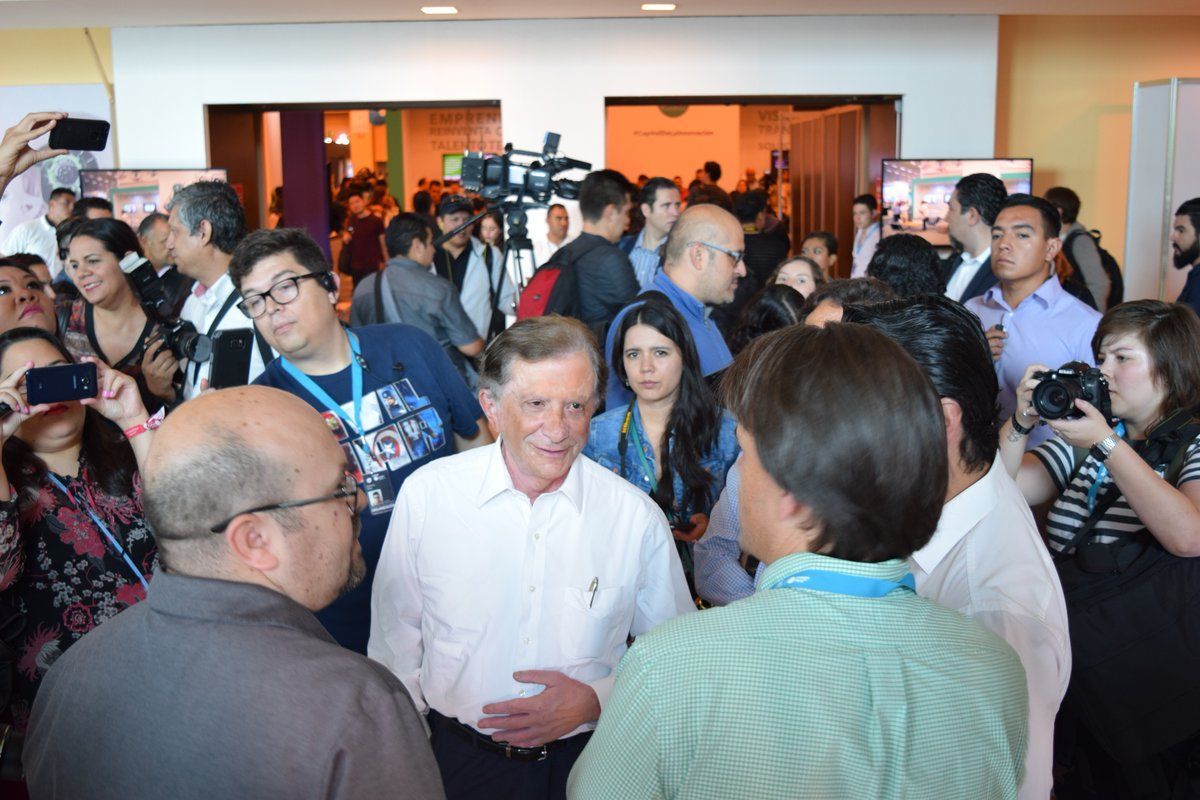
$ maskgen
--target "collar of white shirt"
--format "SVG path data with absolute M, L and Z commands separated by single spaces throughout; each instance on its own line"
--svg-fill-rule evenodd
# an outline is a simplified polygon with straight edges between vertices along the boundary
M 496 443 L 488 446 L 491 450 L 477 497 L 477 507 L 481 508 L 496 497 L 508 491 L 523 495 L 514 484 L 503 454 L 503 439 L 501 436 Z M 558 489 L 548 494 L 562 493 L 572 504 L 577 511 L 582 511 L 584 499 L 584 482 L 580 473 L 583 468 L 584 455 L 577 454 L 566 478 Z
M 998 454 L 985 475 L 945 504 L 936 530 L 928 543 L 910 557 L 927 575 L 933 573 L 941 561 L 973 528 L 995 508 L 999 500 L 998 476 L 1004 467 Z
M 205 307 L 206 313 L 216 306 L 222 305 L 234 289 L 230 275 L 227 271 L 219 279 L 206 289 L 204 293 L 198 297 L 199 302 Z
M 985 262 L 990 256 L 991 250 L 989 246 L 976 256 L 970 255 L 964 251 L 962 255 L 960 266 L 970 265 L 977 266 Z

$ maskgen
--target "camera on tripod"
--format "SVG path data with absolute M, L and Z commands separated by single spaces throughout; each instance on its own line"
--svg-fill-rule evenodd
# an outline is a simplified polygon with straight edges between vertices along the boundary
M 1075 405 L 1075 399 L 1083 399 L 1099 410 L 1106 419 L 1111 419 L 1111 403 L 1107 381 L 1099 369 L 1082 362 L 1069 362 L 1056 370 L 1037 372 L 1032 376 L 1040 381 L 1033 390 L 1032 401 L 1034 407 L 1043 419 L 1079 419 L 1084 415 Z
M 557 133 L 547 132 L 541 152 L 515 150 L 511 143 L 506 144 L 503 156 L 468 151 L 463 157 L 461 176 L 464 189 L 475 192 L 486 200 L 501 201 L 514 195 L 519 203 L 524 196 L 530 198 L 528 205 L 548 204 L 553 194 L 565 199 L 577 199 L 579 192 L 579 181 L 565 179 L 553 179 L 555 175 L 570 169 L 590 170 L 592 164 L 556 154 L 561 136 Z M 535 159 L 527 163 L 515 161 L 514 156 L 524 156 Z
M 210 359 L 212 354 L 212 340 L 207 336 L 198 332 L 194 325 L 173 315 L 163 284 L 152 264 L 145 258 L 131 252 L 119 262 L 122 270 L 133 282 L 145 315 L 157 324 L 165 345 L 177 360 L 187 359 L 193 362 L 204 362 Z

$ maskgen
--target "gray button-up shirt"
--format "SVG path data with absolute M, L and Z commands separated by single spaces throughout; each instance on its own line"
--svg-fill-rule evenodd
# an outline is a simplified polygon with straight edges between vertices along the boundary
M 128 609 L 82 638 L 48 671 L 33 709 L 24 756 L 31 797 L 47 798 L 212 800 L 216 798 L 443 798 L 443 789 L 424 726 L 402 684 L 382 665 L 337 646 L 309 611 L 280 593 L 255 585 L 158 573 L 151 584 L 147 601 Z

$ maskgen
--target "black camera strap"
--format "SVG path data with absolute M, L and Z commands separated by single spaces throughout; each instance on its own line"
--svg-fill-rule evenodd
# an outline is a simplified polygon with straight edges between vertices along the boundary
M 239 300 L 240 296 L 236 290 L 232 290 L 222 305 L 217 314 L 205 333 L 210 339 L 217 331 L 222 320 Z M 258 349 L 264 365 L 268 364 L 274 359 L 274 355 L 269 345 L 262 336 L 251 320 L 250 328 L 253 332 Z M 191 365 L 192 371 L 192 386 L 198 386 L 201 362 L 195 362 Z

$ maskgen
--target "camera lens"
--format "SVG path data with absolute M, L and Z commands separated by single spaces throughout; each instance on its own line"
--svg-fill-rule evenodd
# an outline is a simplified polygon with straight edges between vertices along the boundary
M 1074 400 L 1076 395 L 1068 385 L 1058 380 L 1050 379 L 1038 384 L 1033 393 L 1033 404 L 1039 415 L 1046 419 L 1060 419 L 1065 417 L 1074 410 Z

